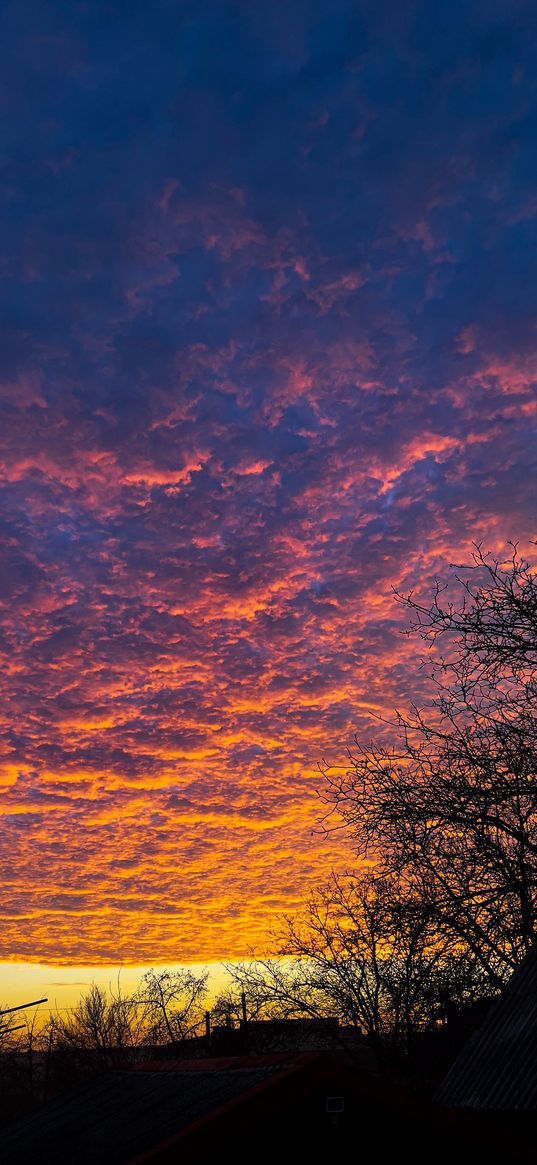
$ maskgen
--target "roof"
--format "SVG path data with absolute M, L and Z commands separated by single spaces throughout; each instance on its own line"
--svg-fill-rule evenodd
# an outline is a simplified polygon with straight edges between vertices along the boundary
M 112 1071 L 24 1117 L 0 1131 L 0 1159 L 3 1165 L 34 1165 L 36 1161 L 58 1165 L 184 1165 L 250 1152 L 260 1160 L 294 1162 L 301 1158 L 324 1161 L 335 1155 L 335 1132 L 318 1100 L 328 1096 L 345 1097 L 345 1118 L 338 1147 L 348 1153 L 359 1137 L 381 1139 L 388 1156 L 410 1153 L 417 1164 L 430 1160 L 430 1145 L 440 1140 L 461 1165 L 474 1164 L 477 1153 L 486 1154 L 492 1165 L 534 1161 L 534 1146 L 476 1115 L 449 1110 L 364 1073 L 356 1073 L 329 1055 L 305 1053 L 223 1061 L 146 1064 L 131 1070 Z M 291 1126 L 287 1120 L 291 1110 L 294 1120 Z
M 171 1071 L 168 1063 L 167 1070 L 111 1071 L 17 1121 L 0 1132 L 0 1158 L 4 1165 L 40 1160 L 60 1161 L 66 1165 L 95 1165 L 120 1165 L 140 1155 L 263 1082 L 279 1069 L 273 1065 L 258 1065 L 254 1067 L 196 1070 L 183 1069 L 178 1065 Z
M 508 1112 L 537 1113 L 537 946 L 536 944 L 513 974 L 499 1000 L 491 1007 L 481 1028 L 472 1036 L 455 1061 L 438 1091 L 436 1099 L 445 1105 Z

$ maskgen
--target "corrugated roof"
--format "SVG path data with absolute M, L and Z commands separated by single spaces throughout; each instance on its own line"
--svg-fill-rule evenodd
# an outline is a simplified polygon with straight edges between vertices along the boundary
M 437 1093 L 436 1099 L 447 1105 L 510 1112 L 537 1112 L 537 944 L 513 974 L 502 996 L 491 1008 L 481 1028 L 472 1036 L 451 1068 Z
M 35 1161 L 55 1165 L 146 1165 L 152 1162 L 227 1159 L 240 1144 L 242 1156 L 251 1144 L 256 1158 L 297 1162 L 305 1138 L 308 1160 L 332 1160 L 335 1130 L 328 1122 L 318 1095 L 345 1096 L 346 1134 L 343 1145 L 354 1147 L 355 1138 L 380 1137 L 388 1157 L 409 1155 L 418 1162 L 430 1160 L 430 1146 L 439 1144 L 462 1165 L 482 1159 L 502 1165 L 507 1161 L 535 1165 L 534 1144 L 478 1113 L 446 1108 L 363 1073 L 355 1073 L 328 1055 L 303 1054 L 289 1057 L 270 1056 L 271 1063 L 241 1059 L 239 1068 L 214 1060 L 210 1068 L 184 1061 L 167 1070 L 165 1065 L 110 1072 L 68 1096 L 50 1104 L 0 1131 L 0 1160 L 3 1165 L 35 1165 Z M 298 1100 L 298 1121 L 289 1140 L 289 1103 L 295 1108 Z M 306 1113 L 300 1106 L 306 1096 L 314 1101 Z
M 120 1165 L 143 1153 L 168 1137 L 172 1137 L 218 1108 L 265 1081 L 273 1074 L 282 1070 L 281 1066 L 261 1065 L 216 1071 L 116 1071 L 108 1073 L 70 1094 L 62 1097 L 0 1131 L 0 1159 L 3 1165 L 22 1165 L 31 1161 L 60 1161 L 66 1165 Z

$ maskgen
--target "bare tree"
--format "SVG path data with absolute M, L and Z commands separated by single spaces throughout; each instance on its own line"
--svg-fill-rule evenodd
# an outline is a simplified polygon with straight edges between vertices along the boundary
M 147 1028 L 136 997 L 124 995 L 118 982 L 117 990 L 108 992 L 94 984 L 73 1010 L 64 1014 L 59 1011 L 52 1019 L 45 1037 L 60 1055 L 73 1061 L 83 1069 L 91 1071 L 102 1070 L 120 1066 L 133 1057 L 136 1048 L 143 1044 L 147 1037 Z
M 476 547 L 472 565 L 457 570 L 458 603 L 447 602 L 446 588 L 438 585 L 430 606 L 418 603 L 412 595 L 400 597 L 416 615 L 412 630 L 438 649 L 443 639 L 446 655 L 435 655 L 430 670 L 435 692 L 429 709 L 394 715 L 392 747 L 382 743 L 363 746 L 357 741 L 346 771 L 326 770 L 327 800 L 354 833 L 360 855 L 374 860 L 378 874 L 407 883 L 426 906 L 441 939 L 452 940 L 478 960 L 496 987 L 533 946 L 537 933 L 537 579 L 527 562 L 519 558 L 515 547 L 507 563 L 490 557 Z
M 218 993 L 213 1000 L 211 1008 L 211 1022 L 213 1026 L 227 1028 L 238 1028 L 244 1019 L 241 995 L 242 988 L 238 990 L 232 986 Z M 267 1005 L 267 1000 L 264 992 L 259 993 L 255 991 L 253 982 L 250 982 L 245 1001 L 247 1023 L 272 1018 Z
M 519 555 L 517 544 L 511 544 L 509 556 L 504 561 L 484 552 L 478 543 L 474 548 L 471 563 L 464 567 L 452 567 L 460 598 L 455 606 L 449 596 L 450 583 L 436 583 L 433 599 L 428 605 L 417 601 L 412 592 L 406 596 L 396 591 L 396 598 L 413 611 L 412 629 L 420 632 L 426 641 L 433 643 L 451 636 L 456 641 L 457 653 L 453 665 L 467 692 L 486 683 L 494 688 L 511 675 L 534 696 L 537 672 L 537 577 L 530 563 Z
M 483 990 L 483 980 L 476 962 L 467 959 L 448 938 L 439 939 L 436 924 L 427 904 L 394 879 L 363 871 L 356 876 L 333 877 L 327 885 L 316 890 L 296 916 L 285 918 L 279 936 L 279 958 L 253 961 L 230 969 L 237 985 L 256 1000 L 263 1017 L 306 1017 L 322 1020 L 336 1018 L 344 1028 L 353 1028 L 360 1033 L 374 1054 L 380 1070 L 391 1075 L 403 1061 L 411 1057 L 418 1038 L 444 1020 L 448 1011 L 473 1001 Z
M 204 1004 L 208 989 L 208 971 L 198 975 L 188 969 L 181 969 L 176 971 L 151 969 L 144 976 L 137 995 L 137 1001 L 142 1008 L 148 1031 L 148 1037 L 151 1042 L 178 1045 L 202 1031 L 205 1017 Z

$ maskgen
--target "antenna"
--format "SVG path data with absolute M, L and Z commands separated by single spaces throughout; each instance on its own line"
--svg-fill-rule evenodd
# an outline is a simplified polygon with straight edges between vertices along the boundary
M 0 1016 L 6 1015 L 18 1011 L 43 1003 L 48 1001 L 48 997 L 43 997 L 43 998 L 9 1008 L 4 1009 L 0 1009 Z
M 3 1009 L 0 1010 L 0 1017 L 13 1014 L 14 1013 L 37 1005 L 48 1001 L 48 997 L 43 997 L 43 998 L 19 1005 Z M 0 1035 L 3 1036 L 17 1030 L 19 1030 L 25 1026 L 25 1024 L 19 1024 L 12 1027 L 8 1027 L 0 1023 Z

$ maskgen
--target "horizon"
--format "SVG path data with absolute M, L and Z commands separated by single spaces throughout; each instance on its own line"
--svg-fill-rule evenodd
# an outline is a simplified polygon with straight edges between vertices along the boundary
M 73 1009 L 94 984 L 109 992 L 117 989 L 118 979 L 125 994 L 133 993 L 139 985 L 144 973 L 154 967 L 160 967 L 172 971 L 179 970 L 186 966 L 200 975 L 204 970 L 209 970 L 208 997 L 209 1001 L 231 981 L 227 974 L 223 963 L 163 964 L 148 964 L 114 965 L 102 964 L 71 966 L 36 963 L 4 963 L 0 963 L 0 1007 L 9 1007 L 34 1002 L 44 992 L 49 991 L 46 1004 L 41 1004 L 36 1008 L 26 1007 L 22 1013 L 25 1019 L 36 1011 L 41 1018 L 49 1014 Z M 84 978 L 74 978 L 75 974 Z

